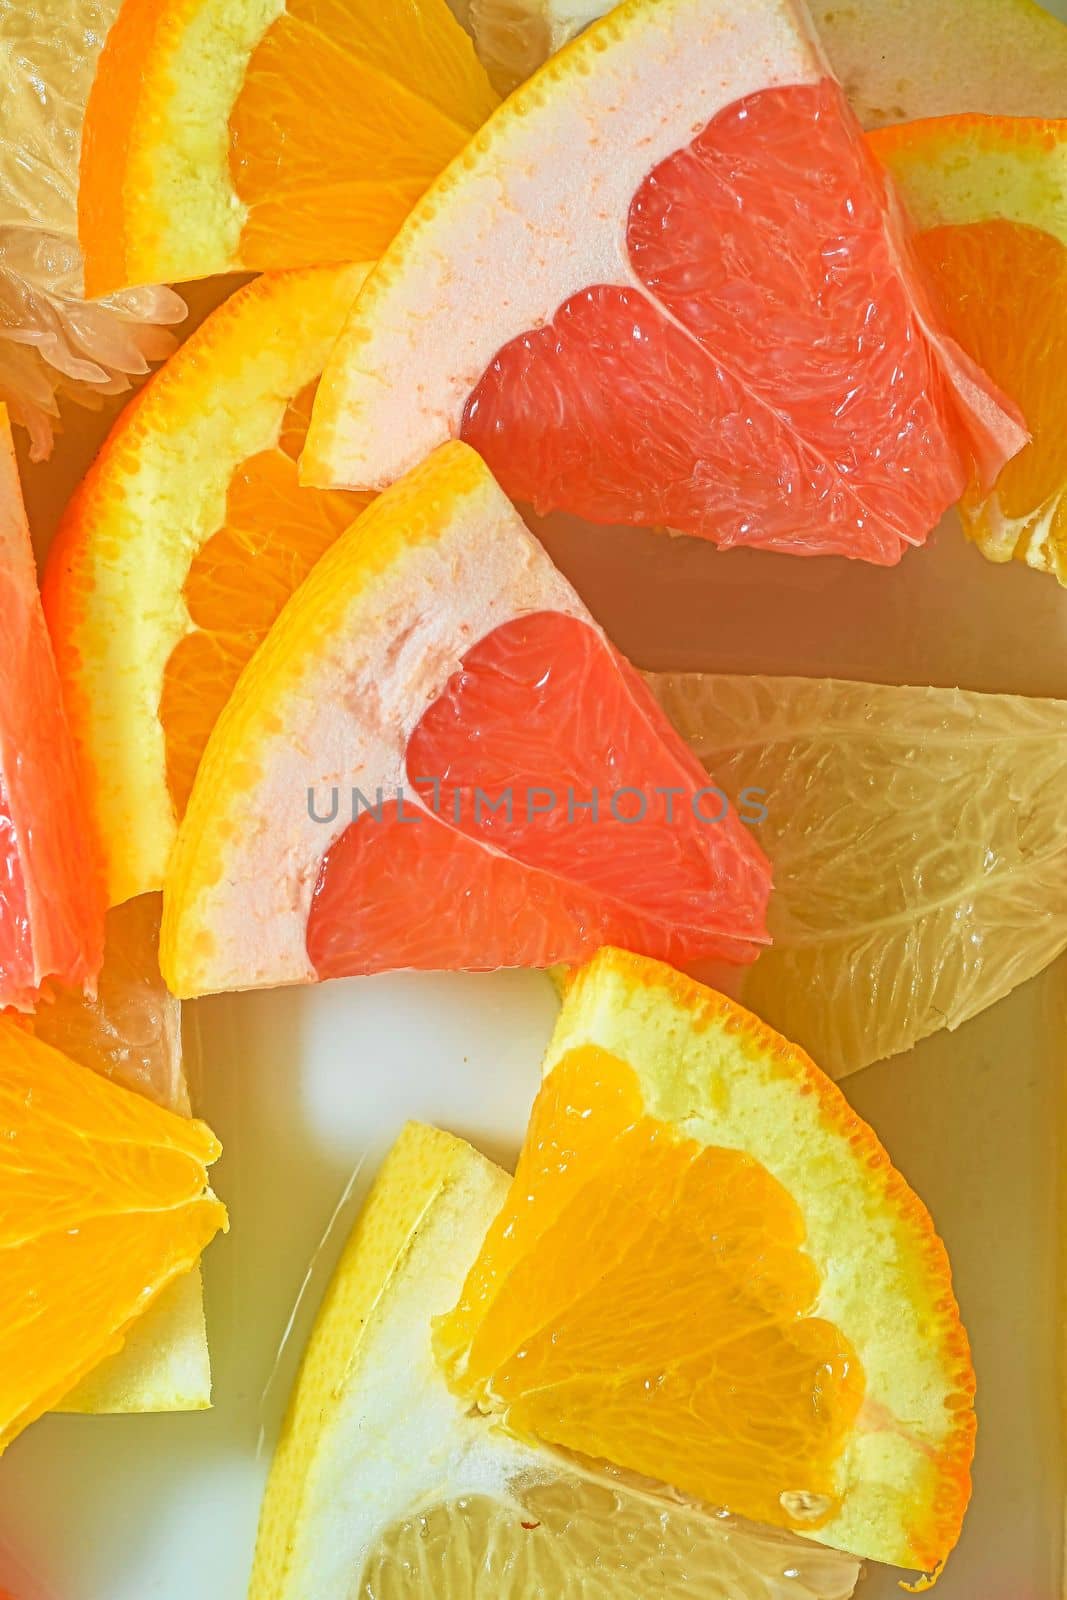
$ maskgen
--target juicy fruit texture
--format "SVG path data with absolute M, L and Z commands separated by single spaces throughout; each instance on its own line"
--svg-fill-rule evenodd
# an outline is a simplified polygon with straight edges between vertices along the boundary
M 607 937 L 633 938 L 648 949 L 749 961 L 761 941 L 769 881 L 765 861 L 732 811 L 718 804 L 696 819 L 706 775 L 527 529 L 473 450 L 454 442 L 371 505 L 314 568 L 243 675 L 210 738 L 167 874 L 161 967 L 173 992 L 183 996 L 405 966 L 482 968 L 507 962 L 548 965 L 587 954 Z M 673 821 L 659 786 L 674 790 Z M 648 821 L 623 821 L 645 803 Z
M 207 319 L 120 418 L 67 511 L 49 557 L 43 594 L 75 738 L 80 748 L 106 857 L 109 900 L 113 904 L 161 888 L 168 855 L 211 727 L 239 676 L 285 602 L 331 540 L 352 520 L 366 499 L 298 488 L 296 461 L 307 425 L 313 386 L 366 270 L 365 265 L 266 275 L 238 291 Z
M 79 197 L 80 231 L 90 292 L 105 293 L 155 276 L 177 281 L 240 268 L 262 270 L 369 259 L 383 249 L 426 186 L 459 151 L 498 102 L 471 45 L 442 0 L 250 0 L 126 0 L 101 56 L 87 112 Z
M 93 305 L 83 298 L 81 253 L 77 241 L 77 179 L 82 120 L 100 44 L 118 9 L 117 0 L 36 0 L 32 7 L 15 0 L 2 0 L 0 7 L 0 49 L 5 75 L 4 119 L 0 139 L 0 393 L 15 421 L 29 429 L 34 460 L 49 455 L 61 397 L 93 402 L 101 395 L 121 393 L 175 346 L 166 326 L 183 320 L 185 303 L 167 287 L 141 288 Z
M 0 1008 L 31 1009 L 42 981 L 51 976 L 81 987 L 92 983 L 102 958 L 104 908 L 98 865 L 81 791 L 54 660 L 37 589 L 37 578 L 6 409 L 0 404 L 0 634 L 4 640 L 0 664 Z
M 609 1592 L 617 1600 L 700 1595 L 721 1600 L 847 1600 L 858 1578 L 857 1562 L 777 1530 L 759 1528 L 665 1496 L 659 1488 L 523 1447 L 451 1395 L 432 1357 L 430 1319 L 454 1301 L 479 1244 L 507 1195 L 508 1177 L 457 1138 L 412 1124 L 389 1153 L 328 1291 L 296 1384 L 264 1501 L 250 1600 L 346 1600 L 356 1585 L 362 1600 L 415 1600 L 430 1592 L 447 1600 L 586 1600 Z
M 132 1323 L 167 1285 L 189 1271 L 226 1219 L 225 1209 L 207 1187 L 206 1168 L 221 1152 L 205 1125 L 179 1117 L 77 1065 L 34 1038 L 19 1024 L 0 1018 L 0 1248 L 9 1313 L 0 1332 L 0 1450 L 122 1344 Z
M 189 1089 L 183 1067 L 180 1006 L 168 993 L 157 968 L 161 897 L 157 894 L 138 897 L 108 912 L 104 958 L 93 998 L 50 984 L 29 1025 L 37 1038 L 77 1062 L 179 1114 L 190 1115 Z M 207 1408 L 211 1399 L 211 1374 L 200 1272 L 195 1268 L 164 1291 L 134 1325 L 121 1351 L 102 1363 L 65 1398 L 58 1409 L 97 1413 L 191 1410 Z
M 773 865 L 775 886 L 767 916 L 774 943 L 745 975 L 739 997 L 779 1030 L 802 1044 L 835 1079 L 901 1052 L 942 1027 L 954 1029 L 1042 970 L 1067 947 L 1067 826 L 1062 803 L 1062 754 L 1067 745 L 1067 703 L 947 689 L 783 677 L 664 674 L 646 680 L 671 720 L 733 799 L 747 785 L 767 789 L 767 816 L 757 833 Z
M 962 494 L 973 459 L 988 479 L 1026 439 L 1018 417 L 936 325 L 878 168 L 791 0 L 738 9 L 690 0 L 629 0 L 558 56 L 506 103 L 415 211 L 368 281 L 328 366 L 315 408 L 304 464 L 310 481 L 372 488 L 388 481 L 451 433 L 475 445 L 511 496 L 599 521 L 665 526 L 731 545 L 896 562 Z M 503 297 L 494 287 L 516 258 L 532 265 Z M 391 395 L 405 394 L 404 424 Z
M 455 1309 L 436 1326 L 436 1346 L 455 1392 L 523 1439 L 538 1438 L 661 1480 L 730 1510 L 796 1529 L 856 1555 L 933 1571 L 955 1545 L 968 1496 L 974 1433 L 973 1375 L 943 1249 L 926 1212 L 867 1128 L 808 1057 L 726 998 L 642 957 L 604 949 L 578 977 L 565 999 L 511 1193 L 486 1238 Z
M 716 850 L 718 825 L 693 813 L 700 773 L 684 760 L 637 675 L 585 619 L 544 611 L 503 624 L 473 647 L 414 729 L 405 754 L 405 779 L 432 814 L 414 827 L 410 811 L 394 801 L 380 821 L 367 812 L 344 832 L 323 858 L 308 925 L 307 951 L 321 979 L 393 967 L 550 966 L 564 947 L 591 950 L 612 939 L 684 959 L 697 949 L 737 959 L 736 939 L 711 935 L 739 870 L 736 827 Z M 705 795 L 703 816 L 714 818 L 722 807 Z
M 965 529 L 993 561 L 1022 560 L 1067 584 L 1067 438 L 1062 424 L 1067 390 L 1067 122 L 975 117 L 943 118 L 887 129 L 872 137 L 872 147 L 894 175 L 917 222 L 923 228 L 916 245 L 953 336 L 1023 408 L 1032 436 L 1032 442 L 1003 469 L 990 495 L 972 484 L 959 507 Z

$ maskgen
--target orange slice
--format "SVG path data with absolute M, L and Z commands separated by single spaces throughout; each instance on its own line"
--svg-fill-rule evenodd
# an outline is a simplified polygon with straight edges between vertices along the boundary
M 939 297 L 947 324 L 957 340 L 1022 408 L 1033 436 L 1030 444 L 1004 468 L 989 494 L 976 482 L 967 490 L 960 508 L 965 529 L 992 561 L 1020 560 L 1067 583 L 1067 432 L 1062 424 L 1067 405 L 1067 122 L 957 115 L 901 125 L 871 135 L 872 148 L 893 173 L 922 232 L 916 246 Z
M 61 697 L 60 685 L 38 593 L 36 567 L 22 499 L 7 410 L 0 404 L 0 790 L 0 1008 L 31 1009 L 42 982 L 50 976 L 82 989 L 93 981 L 102 959 L 104 911 L 100 871 Z
M 210 729 L 238 676 L 293 589 L 366 499 L 299 489 L 295 462 L 307 425 L 311 392 L 366 267 L 351 266 L 266 275 L 236 293 L 211 315 L 122 414 L 67 511 L 52 549 L 44 581 L 44 600 L 71 720 L 103 842 L 111 904 L 161 887 L 170 848 Z
M 513 1185 L 472 1267 L 458 1303 L 437 1325 L 437 1349 L 456 1394 L 521 1438 L 551 1444 L 671 1485 L 705 1503 L 788 1528 L 852 1554 L 928 1571 L 938 1568 L 957 1540 L 970 1489 L 974 1378 L 945 1252 L 928 1215 L 868 1128 L 807 1056 L 730 1000 L 658 964 L 606 949 L 578 977 L 564 1000 Z
M 504 104 L 414 211 L 368 281 L 324 376 L 302 465 L 309 482 L 366 488 L 386 485 L 451 435 L 477 447 L 511 497 L 599 522 L 664 526 L 730 546 L 751 545 L 803 554 L 835 553 L 888 565 L 924 537 L 964 489 L 973 457 L 989 479 L 1026 439 L 1018 416 L 935 323 L 884 182 L 794 0 L 627 0 L 560 53 Z
M 611 939 L 685 961 L 708 955 L 748 962 L 764 939 L 769 874 L 762 853 L 647 692 L 527 529 L 474 451 L 455 442 L 377 500 L 322 558 L 288 605 L 240 680 L 209 741 L 171 860 L 165 887 L 161 966 L 173 993 L 184 996 L 384 970 L 540 966 L 583 957 Z
M 79 196 L 79 227 L 89 294 L 102 295 L 131 284 L 197 278 L 234 269 L 286 268 L 373 258 L 388 243 L 411 206 L 492 110 L 497 100 L 469 40 L 441 0 L 161 0 L 126 0 L 101 55 L 86 117 Z
M 5 1314 L 0 1332 L 0 1450 L 121 1345 L 131 1327 L 167 1286 L 192 1269 L 206 1245 L 226 1223 L 226 1211 L 207 1186 L 206 1169 L 221 1149 L 205 1125 L 176 1115 L 74 1063 L 9 1020 L 0 1018 L 0 1251 L 5 1289 Z

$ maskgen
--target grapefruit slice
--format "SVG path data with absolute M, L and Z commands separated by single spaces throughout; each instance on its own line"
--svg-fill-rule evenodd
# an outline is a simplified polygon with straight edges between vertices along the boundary
M 347 266 L 267 275 L 240 289 L 211 315 L 122 414 L 65 514 L 44 574 L 44 600 L 75 739 L 80 749 L 105 855 L 110 903 L 161 889 L 167 858 L 210 729 L 238 677 L 286 600 L 333 538 L 349 524 L 366 499 L 299 489 L 295 462 L 307 427 L 314 385 L 367 267 Z
M 937 1569 L 956 1543 L 970 1491 L 974 1377 L 945 1253 L 927 1212 L 864 1123 L 806 1055 L 728 999 L 647 958 L 606 948 L 579 974 L 564 1000 L 511 1191 L 486 1237 L 454 1310 L 436 1325 L 436 1347 L 457 1396 L 519 1438 L 539 1440 L 665 1482 L 703 1502 L 795 1531 L 855 1555 L 930 1572 Z
M 74 1063 L 11 1020 L 0 1018 L 0 1242 L 6 1313 L 0 1332 L 0 1450 L 102 1361 L 120 1349 L 130 1328 L 163 1290 L 193 1268 L 207 1244 L 226 1223 L 226 1211 L 207 1186 L 207 1169 L 221 1151 L 205 1125 L 176 1115 Z
M 761 943 L 770 876 L 761 853 L 669 725 L 633 669 L 620 657 L 525 527 L 475 452 L 457 442 L 445 447 L 373 505 L 318 563 L 247 668 L 209 741 L 170 864 L 165 890 L 161 965 L 172 991 L 181 996 L 399 968 L 542 966 L 579 958 L 612 937 L 685 960 L 714 955 L 743 963 Z
M 4 638 L 0 662 L 0 1007 L 32 1008 L 42 981 L 51 976 L 83 988 L 93 982 L 102 960 L 104 908 L 99 869 L 60 695 L 60 686 L 39 597 L 36 572 L 6 408 L 0 405 L 0 632 Z
M 973 458 L 987 481 L 1026 438 L 1017 415 L 933 321 L 882 177 L 793 0 L 762 0 L 741 10 L 718 0 L 628 0 L 563 51 L 508 101 L 418 206 L 367 282 L 323 378 L 302 465 L 310 483 L 370 488 L 392 481 L 450 435 L 477 447 L 511 497 L 599 521 L 669 526 L 719 543 L 896 562 L 962 494 Z
M 960 504 L 964 529 L 992 561 L 1020 560 L 1067 583 L 1067 435 L 1062 422 L 1067 406 L 1067 121 L 971 116 L 937 118 L 886 129 L 870 136 L 873 150 L 892 172 L 921 231 L 915 243 L 953 335 L 1024 410 L 1033 436 L 1030 444 L 1006 465 L 989 494 L 973 483 Z
M 431 1318 L 453 1305 L 485 1234 L 508 1198 L 508 1176 L 459 1139 L 427 1127 L 410 1124 L 388 1154 L 325 1298 L 296 1383 L 265 1495 L 249 1600 L 347 1600 L 354 1592 L 392 1600 L 577 1600 L 608 1593 L 615 1600 L 689 1600 L 695 1595 L 751 1600 L 848 1600 L 859 1576 L 858 1562 L 782 1531 L 754 1526 L 508 1437 L 450 1393 L 431 1349 Z
M 79 195 L 79 228 L 89 293 L 97 295 L 153 279 L 182 280 L 238 269 L 277 269 L 374 258 L 391 238 L 414 202 L 495 106 L 497 97 L 446 0 L 174 0 L 125 0 L 101 54 L 86 116 Z

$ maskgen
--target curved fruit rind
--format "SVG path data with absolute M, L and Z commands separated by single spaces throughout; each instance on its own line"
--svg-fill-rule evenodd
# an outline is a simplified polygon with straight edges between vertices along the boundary
M 970 115 L 933 118 L 878 130 L 868 135 L 870 147 L 895 178 L 913 219 L 920 229 L 962 224 L 998 217 L 1043 229 L 1067 247 L 1067 121 Z M 1067 112 L 1067 83 L 1065 79 L 1064 108 Z
M 169 1285 L 131 1326 L 121 1350 L 98 1365 L 54 1408 L 57 1412 L 90 1415 L 192 1412 L 210 1409 L 212 1384 L 201 1269 L 197 1266 Z
M 239 268 L 239 241 L 247 213 L 234 190 L 229 168 L 229 116 L 254 47 L 285 8 L 284 0 L 176 0 L 164 8 L 158 0 L 125 0 L 102 55 L 87 109 L 79 188 L 79 235 L 85 257 L 86 294 L 93 299 L 136 283 L 202 277 Z M 145 85 L 156 87 L 157 99 L 150 100 Z
M 776 85 L 817 82 L 827 70 L 793 0 L 767 0 L 755 10 L 683 0 L 628 0 L 551 60 L 498 110 L 418 204 L 367 282 L 323 376 L 301 465 L 305 481 L 318 485 L 380 488 L 399 477 L 445 440 L 458 434 L 466 399 L 495 354 L 512 338 L 543 323 L 571 295 L 592 283 L 638 285 L 625 249 L 624 224 L 634 194 L 656 164 L 683 146 L 723 107 L 750 92 Z M 502 265 L 522 260 L 525 270 L 498 293 Z M 430 318 L 435 332 L 430 364 L 420 340 Z M 715 40 L 716 71 L 694 70 Z
M 224 989 L 313 981 L 316 975 L 306 949 L 306 929 L 320 860 L 347 824 L 343 805 L 328 825 L 313 818 L 307 797 L 337 787 L 390 795 L 405 784 L 404 754 L 411 731 L 461 662 L 465 648 L 515 616 L 546 608 L 592 621 L 579 599 L 526 528 L 475 452 L 453 442 L 375 501 L 322 558 L 288 604 L 245 672 L 211 735 L 172 857 L 165 890 L 160 966 L 172 992 L 183 997 Z
M 954 1301 L 948 1257 L 924 1206 L 896 1171 L 874 1134 L 808 1056 L 732 1001 L 661 964 L 607 948 L 577 975 L 566 996 L 543 1066 L 546 1078 L 571 1049 L 594 1044 L 629 1064 L 639 1077 L 647 1112 L 702 1143 L 747 1151 L 798 1201 L 807 1225 L 806 1250 L 819 1270 L 821 1289 L 813 1313 L 834 1323 L 853 1344 L 866 1372 L 866 1394 L 856 1431 L 840 1460 L 842 1509 L 818 1533 L 819 1542 L 897 1565 L 933 1571 L 956 1543 L 969 1494 L 974 1435 L 974 1377 L 967 1339 Z
M 194 555 L 225 522 L 227 494 L 233 474 L 246 458 L 276 443 L 289 401 L 319 375 L 344 316 L 369 270 L 364 264 L 265 275 L 238 291 L 210 316 L 122 414 L 64 516 L 46 568 L 43 597 L 75 738 L 92 781 L 98 826 L 105 850 L 110 904 L 161 887 L 176 828 L 173 802 L 167 786 L 165 736 L 158 714 L 168 659 L 192 626 L 182 591 Z

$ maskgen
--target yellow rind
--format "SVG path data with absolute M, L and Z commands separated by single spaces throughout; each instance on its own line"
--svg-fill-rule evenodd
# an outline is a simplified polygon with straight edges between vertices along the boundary
M 59 1412 L 91 1415 L 193 1412 L 211 1408 L 211 1369 L 205 1317 L 201 1268 L 197 1266 L 163 1290 L 146 1312 L 131 1325 L 122 1350 L 99 1365 L 55 1408 Z
M 382 1167 L 324 1299 L 292 1395 L 264 1499 L 248 1600 L 309 1600 L 309 1572 L 323 1555 L 316 1545 L 338 1518 L 336 1496 L 347 1480 L 340 1466 L 348 1456 L 356 1468 L 361 1451 L 370 1452 L 379 1477 L 389 1474 L 388 1437 L 367 1439 L 363 1432 L 364 1387 L 373 1381 L 366 1364 L 378 1333 L 384 1307 L 411 1293 L 425 1318 L 425 1346 L 429 1350 L 429 1319 L 447 1306 L 433 1303 L 434 1274 L 446 1276 L 473 1256 L 488 1220 L 506 1197 L 508 1177 L 461 1140 L 426 1126 L 410 1124 L 398 1139 Z M 355 1470 L 346 1477 L 353 1494 L 359 1494 L 359 1475 Z M 357 1582 L 360 1573 L 351 1571 L 347 1583 Z
M 657 962 L 607 948 L 577 974 L 567 993 L 544 1063 L 545 1076 L 571 1049 L 593 1044 L 627 1062 L 639 1076 L 648 1112 L 702 1143 L 749 1152 L 796 1198 L 807 1223 L 806 1249 L 819 1269 L 822 1291 L 813 1312 L 839 1326 L 858 1352 L 866 1374 L 866 1396 L 857 1431 L 840 1460 L 842 1509 L 817 1534 L 819 1542 L 866 1557 L 929 1572 L 955 1544 L 970 1491 L 969 1469 L 974 1440 L 973 1368 L 953 1295 L 948 1257 L 924 1206 L 896 1171 L 873 1133 L 808 1056 L 733 1002 Z
M 74 736 L 82 760 L 106 860 L 109 900 L 114 905 L 161 886 L 177 825 L 166 776 L 164 732 L 158 716 L 167 659 L 191 625 L 182 589 L 197 550 L 224 524 L 229 483 L 242 461 L 276 443 L 287 404 L 319 374 L 349 306 L 370 270 L 366 264 L 266 274 L 238 291 L 210 316 L 122 414 L 65 514 L 47 565 L 42 593 Z

